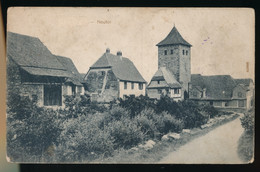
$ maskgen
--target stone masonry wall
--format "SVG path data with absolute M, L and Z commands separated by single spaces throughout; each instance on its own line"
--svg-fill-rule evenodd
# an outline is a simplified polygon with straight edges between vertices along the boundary
M 170 46 L 166 46 L 158 47 L 158 70 L 161 67 L 166 67 L 174 74 L 176 79 L 179 80 L 179 71 L 180 73 L 179 64 L 179 54 L 180 56 L 179 50 L 179 46 L 177 45 L 172 45 Z M 164 54 L 165 51 L 167 51 L 167 55 Z M 171 54 L 171 50 L 173 50 L 173 54 Z
M 118 98 L 119 83 L 118 83 L 117 79 L 111 69 L 90 69 L 86 77 L 86 93 L 95 98 L 92 99 L 92 100 L 100 102 L 109 102 L 117 98 Z

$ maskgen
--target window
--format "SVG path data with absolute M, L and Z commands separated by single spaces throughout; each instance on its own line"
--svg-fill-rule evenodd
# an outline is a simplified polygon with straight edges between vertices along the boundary
M 160 89 L 158 89 L 158 94 L 161 94 L 162 92 L 162 90 Z
M 238 97 L 242 97 L 242 93 L 240 92 L 238 92 Z
M 134 89 L 134 83 L 131 83 L 131 88 Z
M 188 55 L 188 50 L 186 50 L 186 55 Z
M 185 55 L 185 50 L 183 50 L 183 55 Z
M 62 104 L 62 100 L 61 102 L 62 97 L 61 90 L 61 85 L 44 85 L 44 105 L 47 106 L 52 106 L 56 105 L 61 106 Z
M 101 75 L 104 76 L 105 75 L 105 71 L 101 71 Z
M 78 93 L 82 93 L 82 87 L 80 86 L 78 86 Z
M 157 81 L 158 84 L 160 84 L 160 81 Z
M 76 93 L 76 86 L 74 84 L 72 87 L 72 95 L 75 95 Z
M 171 50 L 171 54 L 173 54 L 173 50 Z
M 174 88 L 176 89 L 174 89 L 174 94 L 179 94 L 179 89 Z
M 210 101 L 210 105 L 213 105 L 213 101 Z
M 239 100 L 238 105 L 240 107 L 245 107 L 245 103 L 244 100 Z
M 227 107 L 229 105 L 228 102 L 224 102 L 224 106 Z
M 143 90 L 143 83 L 139 83 L 139 90 Z
M 164 55 L 167 55 L 167 50 L 164 50 Z
M 124 82 L 124 89 L 127 89 L 127 82 Z

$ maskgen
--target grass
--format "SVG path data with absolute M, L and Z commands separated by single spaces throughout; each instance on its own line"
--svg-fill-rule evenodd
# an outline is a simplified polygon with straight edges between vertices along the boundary
M 212 126 L 203 129 L 197 128 L 192 130 L 192 133 L 180 133 L 181 137 L 179 140 L 175 140 L 165 141 L 155 140 L 156 144 L 152 149 L 148 150 L 141 149 L 135 150 L 127 149 L 129 150 L 123 149 L 122 149 L 115 151 L 115 153 L 113 157 L 109 157 L 104 159 L 102 158 L 97 159 L 93 162 L 110 163 L 151 163 L 158 162 L 163 158 L 169 154 L 171 152 L 175 151 L 182 146 L 196 138 L 197 138 L 206 134 L 219 126 L 220 126 L 229 122 L 236 119 L 239 115 L 237 114 L 230 118 L 226 118 L 213 124 Z

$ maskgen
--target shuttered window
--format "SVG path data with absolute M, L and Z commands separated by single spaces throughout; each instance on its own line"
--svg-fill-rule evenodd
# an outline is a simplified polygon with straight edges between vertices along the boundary
M 54 106 L 56 105 L 61 106 L 62 104 L 62 102 L 61 85 L 44 85 L 44 105 L 47 106 Z

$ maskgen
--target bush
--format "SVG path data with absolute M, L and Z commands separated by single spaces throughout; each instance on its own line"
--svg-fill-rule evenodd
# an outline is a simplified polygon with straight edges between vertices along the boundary
M 108 124 L 108 126 L 104 129 L 108 131 L 109 131 L 110 135 L 114 140 L 114 149 L 116 149 L 123 148 L 128 149 L 134 146 L 135 146 L 144 140 L 145 136 L 145 135 L 142 131 L 140 126 L 138 126 L 137 122 L 131 120 L 130 118 L 125 117 L 118 121 L 114 121 Z
M 7 119 L 7 143 L 8 155 L 12 160 L 17 161 L 42 161 L 42 158 L 48 158 L 47 153 L 48 148 L 56 144 L 57 144 L 57 138 L 61 132 L 59 119 L 57 118 L 57 114 L 54 110 L 37 107 L 34 101 L 35 100 L 25 99 L 26 101 L 20 103 L 27 105 L 23 107 L 21 106 L 15 106 L 11 107 L 13 113 L 9 112 Z M 21 112 L 26 112 L 26 119 L 25 117 Z
M 145 133 L 147 139 L 148 138 L 153 138 L 157 136 L 158 135 L 158 131 L 155 123 L 153 119 L 157 114 L 151 109 L 144 109 L 140 114 L 136 116 L 134 120 L 137 122 L 138 126 L 142 127 L 141 128 L 141 131 Z
M 123 107 L 124 108 L 129 111 L 132 118 L 139 114 L 140 112 L 146 108 L 150 108 L 155 109 L 155 106 L 154 101 L 149 98 L 149 97 L 141 95 L 141 96 L 136 97 L 126 96 L 126 98 L 124 99 L 119 98 L 119 106 Z
M 182 120 L 178 119 L 172 115 L 171 115 L 167 112 L 164 111 L 159 115 L 154 116 L 154 120 L 158 131 L 162 134 L 165 134 L 169 132 L 181 132 L 184 126 L 184 124 Z
M 239 120 L 241 120 L 241 124 L 244 129 L 249 132 L 253 133 L 254 129 L 255 113 L 253 110 L 251 111 L 250 111 L 244 114 L 244 116 Z
M 59 138 L 60 145 L 57 150 L 57 157 L 59 157 L 60 161 L 71 161 L 75 162 L 75 160 L 81 161 L 94 159 L 101 156 L 102 154 L 109 155 L 113 152 L 113 139 L 108 131 L 104 129 L 100 129 L 100 127 L 104 117 L 103 115 L 97 115 L 93 115 L 83 116 L 77 118 L 71 119 L 63 123 L 63 130 Z

